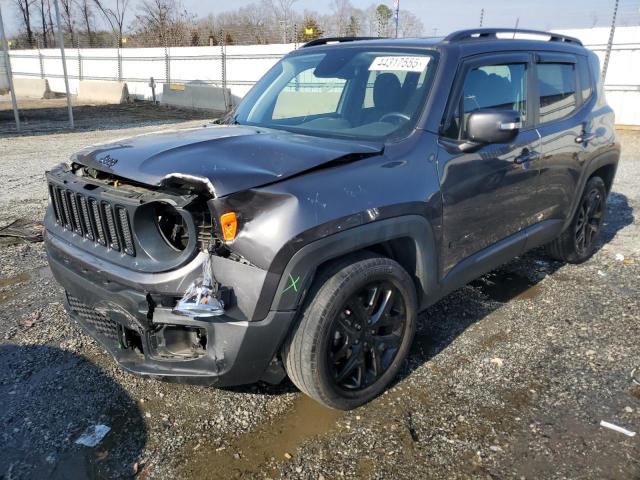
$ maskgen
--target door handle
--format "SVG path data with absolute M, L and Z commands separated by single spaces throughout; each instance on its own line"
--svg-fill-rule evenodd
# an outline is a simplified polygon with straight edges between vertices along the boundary
M 592 133 L 583 132 L 583 133 L 576 137 L 575 138 L 575 142 L 579 144 L 583 143 L 587 143 L 595 137 L 596 135 Z
M 539 159 L 540 157 L 540 153 L 534 150 L 524 149 L 521 154 L 514 159 L 514 164 L 521 164 Z

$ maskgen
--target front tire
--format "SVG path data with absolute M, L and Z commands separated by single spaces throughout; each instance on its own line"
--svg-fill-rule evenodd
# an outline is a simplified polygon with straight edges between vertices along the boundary
M 605 216 L 606 208 L 607 192 L 604 182 L 600 177 L 594 176 L 589 179 L 586 185 L 577 210 L 569 227 L 555 240 L 547 246 L 547 252 L 554 259 L 570 263 L 577 264 L 584 262 L 593 255 Z
M 283 360 L 290 379 L 300 390 L 324 405 L 338 410 L 349 410 L 368 402 L 384 391 L 394 379 L 408 353 L 415 333 L 417 310 L 415 286 L 406 271 L 396 262 L 391 259 L 366 255 L 341 261 L 333 265 L 319 277 L 309 294 L 311 298 L 302 311 L 300 321 L 283 346 Z

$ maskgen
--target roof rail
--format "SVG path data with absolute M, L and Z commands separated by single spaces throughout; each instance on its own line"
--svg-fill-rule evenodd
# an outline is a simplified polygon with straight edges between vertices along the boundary
M 475 29 L 470 29 L 455 31 L 444 38 L 444 41 L 455 42 L 477 39 L 498 39 L 497 33 L 518 34 L 531 34 L 535 35 L 548 36 L 550 41 L 575 44 L 582 46 L 582 42 L 577 38 L 565 35 L 550 32 L 535 30 L 504 28 L 479 28 Z
M 320 38 L 312 40 L 304 44 L 301 48 L 305 48 L 314 46 L 325 45 L 331 43 L 339 43 L 356 41 L 365 40 L 376 40 L 384 37 L 328 37 L 326 38 Z

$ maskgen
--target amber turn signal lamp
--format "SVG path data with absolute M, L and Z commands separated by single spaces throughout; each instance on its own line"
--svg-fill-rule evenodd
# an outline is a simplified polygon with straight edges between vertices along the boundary
M 224 214 L 220 218 L 220 223 L 223 235 L 224 241 L 229 241 L 233 240 L 236 236 L 237 232 L 237 217 L 235 212 L 229 212 Z

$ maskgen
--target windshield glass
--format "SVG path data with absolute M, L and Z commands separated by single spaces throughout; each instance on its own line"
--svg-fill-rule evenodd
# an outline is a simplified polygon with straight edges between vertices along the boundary
M 378 140 L 407 132 L 415 124 L 425 102 L 435 67 L 434 56 L 421 50 L 397 49 L 350 47 L 291 55 L 284 58 L 262 78 L 240 104 L 233 118 L 236 123 L 280 129 L 313 135 L 332 136 Z

